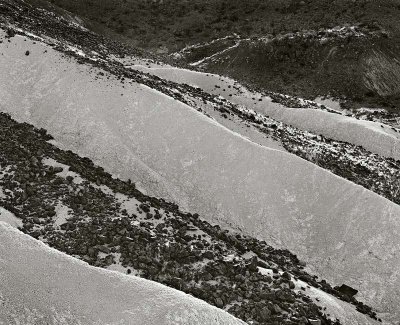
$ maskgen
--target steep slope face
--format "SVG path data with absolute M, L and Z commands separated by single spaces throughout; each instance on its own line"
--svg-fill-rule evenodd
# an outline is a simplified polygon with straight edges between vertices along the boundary
M 377 92 L 380 96 L 399 97 L 400 77 L 400 61 L 396 54 L 392 53 L 387 53 L 384 51 L 372 50 L 368 56 L 364 60 L 364 84 L 370 89 Z
M 398 245 L 400 208 L 391 202 L 292 155 L 260 146 L 240 137 L 187 106 L 142 85 L 116 82 L 112 76 L 95 79 L 100 71 L 67 59 L 49 47 L 38 43 L 24 42 L 22 37 L 18 36 L 1 46 L 2 54 L 0 64 L 4 68 L 0 83 L 3 110 L 9 112 L 20 121 L 28 121 L 53 133 L 57 142 L 64 148 L 71 149 L 91 158 L 109 171 L 126 179 L 139 180 L 140 186 L 152 194 L 178 202 L 183 207 L 200 213 L 204 218 L 240 228 L 245 232 L 292 250 L 306 260 L 316 272 L 334 283 L 348 283 L 360 290 L 360 297 L 385 312 L 396 315 L 398 306 L 399 260 L 394 252 L 399 249 Z
M 44 244 L 22 233 L 1 221 L 0 224 L 0 324 L 70 325 L 109 324 L 199 324 L 245 324 L 227 313 L 190 296 L 151 281 L 133 276 L 126 276 L 119 273 L 92 267 L 83 262 L 50 248 Z
M 0 187 L 4 195 L 0 200 L 0 205 L 14 212 L 5 211 L 10 222 L 19 221 L 21 230 L 53 247 L 96 266 L 117 270 L 123 273 L 139 275 L 147 279 L 166 284 L 225 310 L 244 321 L 255 324 L 273 324 L 277 321 L 293 325 L 307 324 L 310 319 L 325 325 L 336 323 L 336 318 L 347 324 L 376 324 L 376 312 L 356 299 L 304 271 L 305 264 L 287 250 L 275 249 L 264 242 L 209 224 L 197 215 L 180 211 L 176 205 L 142 194 L 132 183 L 113 178 L 89 159 L 80 157 L 70 151 L 64 151 L 49 143 L 51 135 L 26 123 L 18 123 L 5 114 L 0 112 L 0 163 Z M 24 150 L 15 151 L 17 146 Z
M 298 128 L 305 131 L 309 131 L 335 140 L 347 142 L 361 146 L 374 153 L 400 160 L 400 134 L 399 130 L 383 124 L 371 121 L 361 120 L 341 114 L 337 111 L 296 107 L 287 107 L 273 101 L 270 97 L 255 91 L 250 91 L 231 79 L 212 74 L 177 68 L 169 65 L 150 63 L 143 60 L 131 60 L 125 59 L 124 61 L 127 67 L 131 67 L 166 79 L 199 87 L 207 92 L 223 97 L 236 104 L 243 105 L 257 112 Z M 377 80 L 380 76 L 377 68 L 371 77 L 375 82 L 376 87 L 389 87 L 384 82 Z
M 338 111 L 314 102 L 277 94 L 265 94 L 251 91 L 232 79 L 213 74 L 203 73 L 175 67 L 145 59 L 125 58 L 120 60 L 129 71 L 143 71 L 151 75 L 174 81 L 177 85 L 186 84 L 190 85 L 194 91 L 202 90 L 206 93 L 213 94 L 225 102 L 219 108 L 203 106 L 205 112 L 216 118 L 218 122 L 230 129 L 261 145 L 293 153 L 340 176 L 375 192 L 396 203 L 400 203 L 400 162 L 393 159 L 400 157 L 400 129 L 384 123 L 379 117 L 376 121 L 361 120 L 355 116 L 347 116 Z M 261 142 L 260 135 L 266 137 Z M 247 127 L 243 128 L 237 127 L 241 125 Z M 254 128 L 258 136 L 253 132 Z

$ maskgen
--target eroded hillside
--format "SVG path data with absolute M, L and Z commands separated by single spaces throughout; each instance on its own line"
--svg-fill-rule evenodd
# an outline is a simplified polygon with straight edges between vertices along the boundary
M 398 259 L 395 253 L 397 249 L 399 206 L 365 188 L 373 187 L 363 182 L 364 188 L 334 175 L 326 170 L 342 169 L 339 163 L 331 168 L 320 158 L 322 169 L 316 166 L 315 156 L 329 157 L 338 147 L 350 155 L 342 155 L 354 170 L 353 181 L 368 174 L 356 164 L 359 158 L 376 174 L 383 170 L 382 186 L 392 193 L 385 177 L 398 172 L 397 162 L 367 151 L 352 144 L 324 138 L 270 118 L 196 86 L 170 80 L 125 65 L 124 58 L 142 53 L 103 39 L 70 20 L 30 7 L 20 1 L 5 1 L 1 5 L 3 42 L 0 46 L 3 72 L 0 81 L 1 109 L 21 122 L 28 122 L 51 132 L 55 138 L 50 144 L 44 130 L 39 131 L 4 116 L 4 151 L 3 164 L 8 166 L 2 179 L 6 195 L 1 204 L 24 221 L 24 231 L 66 252 L 99 266 L 118 265 L 125 272 L 131 271 L 189 292 L 246 320 L 253 319 L 257 321 L 287 319 L 295 323 L 304 316 L 330 323 L 319 308 L 301 295 L 304 280 L 319 288 L 343 298 L 333 286 L 347 283 L 357 289 L 359 299 L 372 305 L 386 321 L 396 318 L 398 303 Z M 347 312 L 332 314 L 346 323 L 362 324 L 363 320 L 343 306 Z M 332 286 L 306 274 L 294 253 L 307 262 L 311 273 L 327 278 Z M 360 310 L 375 317 L 370 308 L 345 294 Z M 397 141 L 397 130 L 379 130 L 385 138 Z M 105 169 L 95 167 L 92 163 L 60 148 L 88 157 Z M 234 278 L 240 268 L 248 293 L 238 284 L 243 278 Z M 143 193 L 178 203 L 181 209 Z M 231 296 L 226 289 L 237 284 L 238 292 Z M 238 240 L 235 233 L 225 232 L 227 228 L 242 231 Z M 307 161 L 292 154 L 301 149 Z M 272 287 L 274 294 L 258 299 Z M 266 242 L 292 251 L 271 248 Z M 222 277 L 216 284 L 209 275 Z M 320 112 L 322 108 L 308 110 L 308 114 Z M 257 267 L 267 268 L 266 274 L 262 275 Z M 318 146 L 322 149 L 315 155 L 310 154 Z M 375 126 L 367 134 L 377 134 Z M 218 223 L 220 227 L 212 227 L 208 222 Z M 14 150 L 23 143 L 21 151 Z M 256 289 L 253 281 L 261 285 Z
M 63 0 L 45 1 L 31 0 L 30 2 L 48 7 L 51 2 L 81 17 L 89 27 L 106 35 L 112 35 L 124 41 L 162 55 L 175 53 L 196 43 L 213 45 L 204 47 L 189 56 L 197 60 L 178 60 L 179 63 L 194 63 L 219 53 L 216 61 L 202 66 L 205 70 L 229 76 L 259 89 L 278 92 L 313 99 L 318 96 L 332 96 L 340 99 L 353 109 L 361 107 L 385 108 L 398 115 L 400 104 L 397 83 L 399 79 L 398 70 L 380 69 L 379 77 L 390 92 L 383 92 L 378 83 L 364 82 L 366 77 L 375 71 L 389 59 L 392 66 L 398 60 L 400 32 L 399 20 L 400 4 L 395 0 L 373 1 L 361 0 L 357 1 L 345 0 L 328 1 L 324 0 L 292 0 L 278 1 L 274 0 L 228 1 L 223 0 L 205 1 L 164 0 L 160 1 L 67 1 Z M 241 45 L 229 50 L 237 37 L 241 40 Z M 382 53 L 385 59 L 376 56 L 374 52 Z

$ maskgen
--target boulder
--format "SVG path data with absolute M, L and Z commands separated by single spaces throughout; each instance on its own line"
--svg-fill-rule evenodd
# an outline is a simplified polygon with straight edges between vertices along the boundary
M 271 313 L 270 309 L 266 306 L 265 307 L 261 309 L 260 313 L 260 317 L 262 321 L 266 321 L 270 319 L 272 313 Z
M 219 297 L 215 299 L 215 305 L 219 308 L 223 308 L 224 304 L 223 300 Z
M 345 284 L 343 284 L 339 287 L 335 287 L 334 289 L 347 296 L 352 297 L 358 293 L 358 290 L 355 289 Z

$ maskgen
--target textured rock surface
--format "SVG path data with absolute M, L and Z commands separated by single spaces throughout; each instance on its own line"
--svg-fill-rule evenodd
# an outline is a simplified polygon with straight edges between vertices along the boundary
M 85 263 L 55 250 L 0 221 L 0 324 L 71 325 L 86 324 L 133 324 L 199 324 L 245 324 L 227 313 L 190 296 L 157 283 L 133 276 L 126 276 L 119 273 L 89 266 Z
M 380 51 L 374 50 L 369 57 L 365 59 L 364 65 L 365 73 L 365 77 L 364 81 L 368 86 L 372 90 L 376 91 L 379 95 L 384 96 L 396 95 L 398 91 L 400 84 L 400 63 L 395 57 L 391 57 L 387 54 Z
M 1 109 L 10 113 L 20 121 L 28 121 L 51 132 L 61 146 L 89 157 L 112 173 L 137 181 L 151 194 L 176 201 L 183 207 L 224 224 L 240 227 L 246 232 L 291 250 L 307 261 L 314 271 L 336 284 L 347 283 L 360 291 L 360 297 L 381 311 L 395 314 L 398 310 L 400 295 L 398 290 L 400 258 L 395 254 L 400 248 L 398 240 L 400 233 L 400 208 L 387 200 L 290 154 L 262 147 L 238 136 L 190 108 L 143 86 L 127 85 L 105 80 L 94 81 L 95 72 L 90 76 L 88 67 L 78 66 L 50 49 L 44 54 L 45 47 L 16 37 L 12 42 L 0 45 L 2 73 L 0 83 Z M 28 47 L 31 55 L 24 56 Z

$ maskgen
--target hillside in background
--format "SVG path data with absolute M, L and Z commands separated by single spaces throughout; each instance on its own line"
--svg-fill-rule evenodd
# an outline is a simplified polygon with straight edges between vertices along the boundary
M 216 0 L 205 1 L 165 0 L 157 1 L 139 0 L 83 1 L 51 0 L 50 2 L 80 16 L 90 28 L 107 35 L 120 35 L 123 41 L 162 55 L 178 52 L 188 45 L 203 44 L 228 36 L 237 35 L 242 41 L 239 46 L 220 55 L 212 63 L 203 65 L 203 69 L 232 77 L 244 83 L 260 89 L 288 94 L 313 99 L 319 96 L 328 96 L 339 98 L 351 108 L 358 108 L 362 106 L 377 108 L 383 107 L 394 113 L 399 113 L 400 59 L 399 55 L 400 11 L 400 0 L 367 1 L 338 0 L 334 1 L 318 0 L 262 0 L 236 1 Z M 220 42 L 211 46 L 202 46 L 200 52 L 196 49 L 195 56 L 199 59 L 209 57 L 230 46 Z M 365 35 L 348 34 L 343 37 L 328 33 L 331 28 L 356 27 Z M 195 62 L 184 57 L 176 61 L 181 64 Z M 311 31 L 315 36 L 303 36 Z M 295 33 L 294 37 L 281 37 Z M 29 0 L 35 4 L 40 0 Z
M 258 89 L 285 93 L 309 99 L 314 99 L 319 96 L 324 96 L 343 99 L 351 99 L 353 103 L 348 102 L 345 107 L 357 108 L 362 106 L 371 107 L 383 107 L 392 112 L 398 112 L 399 103 L 400 75 L 400 48 L 396 42 L 381 31 L 368 29 L 360 26 L 345 26 L 332 29 L 306 30 L 302 32 L 285 34 L 273 37 L 231 40 L 235 44 L 218 49 L 216 45 L 222 41 L 185 50 L 178 56 L 189 64 L 206 71 L 226 75 L 251 85 Z
M 390 32 L 396 33 L 400 31 L 400 23 L 398 19 L 400 12 L 400 3 L 396 0 L 384 0 L 378 1 L 360 0 L 356 1 L 348 0 L 250 0 L 246 1 L 236 0 L 196 0 L 192 1 L 184 0 L 84 0 L 51 0 L 52 3 L 104 27 L 119 33 L 133 40 L 138 46 L 150 49 L 154 49 L 165 46 L 171 51 L 176 51 L 190 44 L 205 42 L 236 33 L 246 37 L 293 32 L 304 30 L 317 30 L 321 28 L 330 28 L 340 25 L 361 23 L 372 28 L 381 28 Z M 38 0 L 29 0 L 33 2 Z

